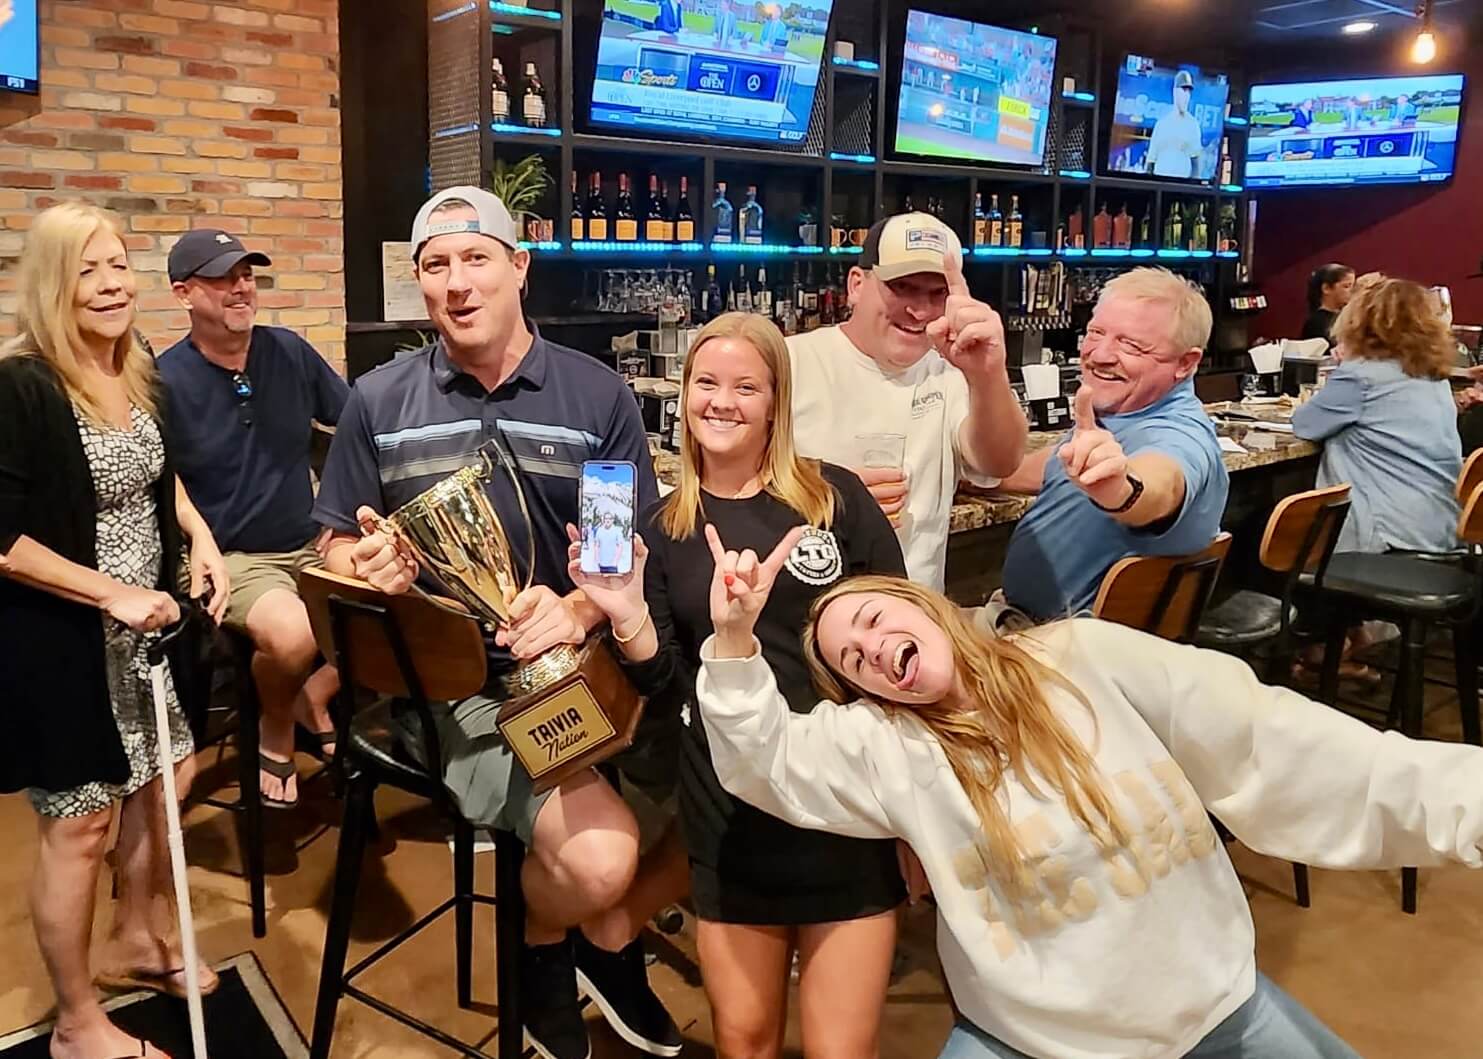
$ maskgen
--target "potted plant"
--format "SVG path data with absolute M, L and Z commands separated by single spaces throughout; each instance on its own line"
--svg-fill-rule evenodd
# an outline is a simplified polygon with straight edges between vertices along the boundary
M 554 223 L 534 213 L 534 207 L 540 202 L 553 181 L 540 156 L 531 154 L 510 166 L 497 158 L 491 180 L 491 189 L 509 209 L 519 228 L 526 232 L 526 237 L 533 241 L 548 241 L 554 237 Z

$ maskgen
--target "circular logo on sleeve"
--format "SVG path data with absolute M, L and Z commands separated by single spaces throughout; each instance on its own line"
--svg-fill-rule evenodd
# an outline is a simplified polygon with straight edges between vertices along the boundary
M 828 585 L 839 579 L 843 569 L 841 552 L 837 540 L 831 531 L 810 527 L 789 554 L 784 564 L 786 569 L 799 581 L 814 586 Z

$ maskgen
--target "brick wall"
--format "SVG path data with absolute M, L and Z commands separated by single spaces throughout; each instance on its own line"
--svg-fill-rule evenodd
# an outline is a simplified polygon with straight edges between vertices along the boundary
M 186 0 L 41 0 L 41 94 L 38 98 L 0 92 L 0 333 L 14 333 L 15 265 L 30 218 L 46 206 L 67 198 L 83 198 L 118 211 L 126 222 L 132 263 L 139 276 L 140 327 L 159 351 L 189 328 L 164 274 L 167 253 L 179 233 L 194 227 L 220 227 L 273 258 L 273 268 L 261 271 L 259 321 L 297 329 L 337 367 L 343 367 L 345 318 L 340 135 L 337 0 L 237 0 L 228 4 Z

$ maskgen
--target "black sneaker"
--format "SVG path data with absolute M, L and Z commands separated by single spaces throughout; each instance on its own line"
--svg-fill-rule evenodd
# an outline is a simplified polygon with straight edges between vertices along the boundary
M 535 946 L 522 945 L 519 959 L 521 1015 L 527 1040 L 542 1059 L 591 1059 L 590 1043 L 578 1000 L 572 946 L 569 940 L 554 944 Z
M 677 1027 L 649 985 L 642 946 L 637 939 L 617 953 L 607 952 L 592 943 L 577 929 L 574 942 L 577 983 L 594 1002 L 616 1033 L 631 1046 L 651 1055 L 668 1057 L 679 1056 L 683 1042 Z

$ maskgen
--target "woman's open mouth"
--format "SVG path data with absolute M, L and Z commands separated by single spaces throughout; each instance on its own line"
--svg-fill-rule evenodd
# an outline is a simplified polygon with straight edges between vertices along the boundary
M 914 685 L 919 668 L 920 656 L 918 645 L 910 639 L 904 639 L 896 648 L 893 654 L 890 667 L 890 678 L 899 690 L 909 690 Z

